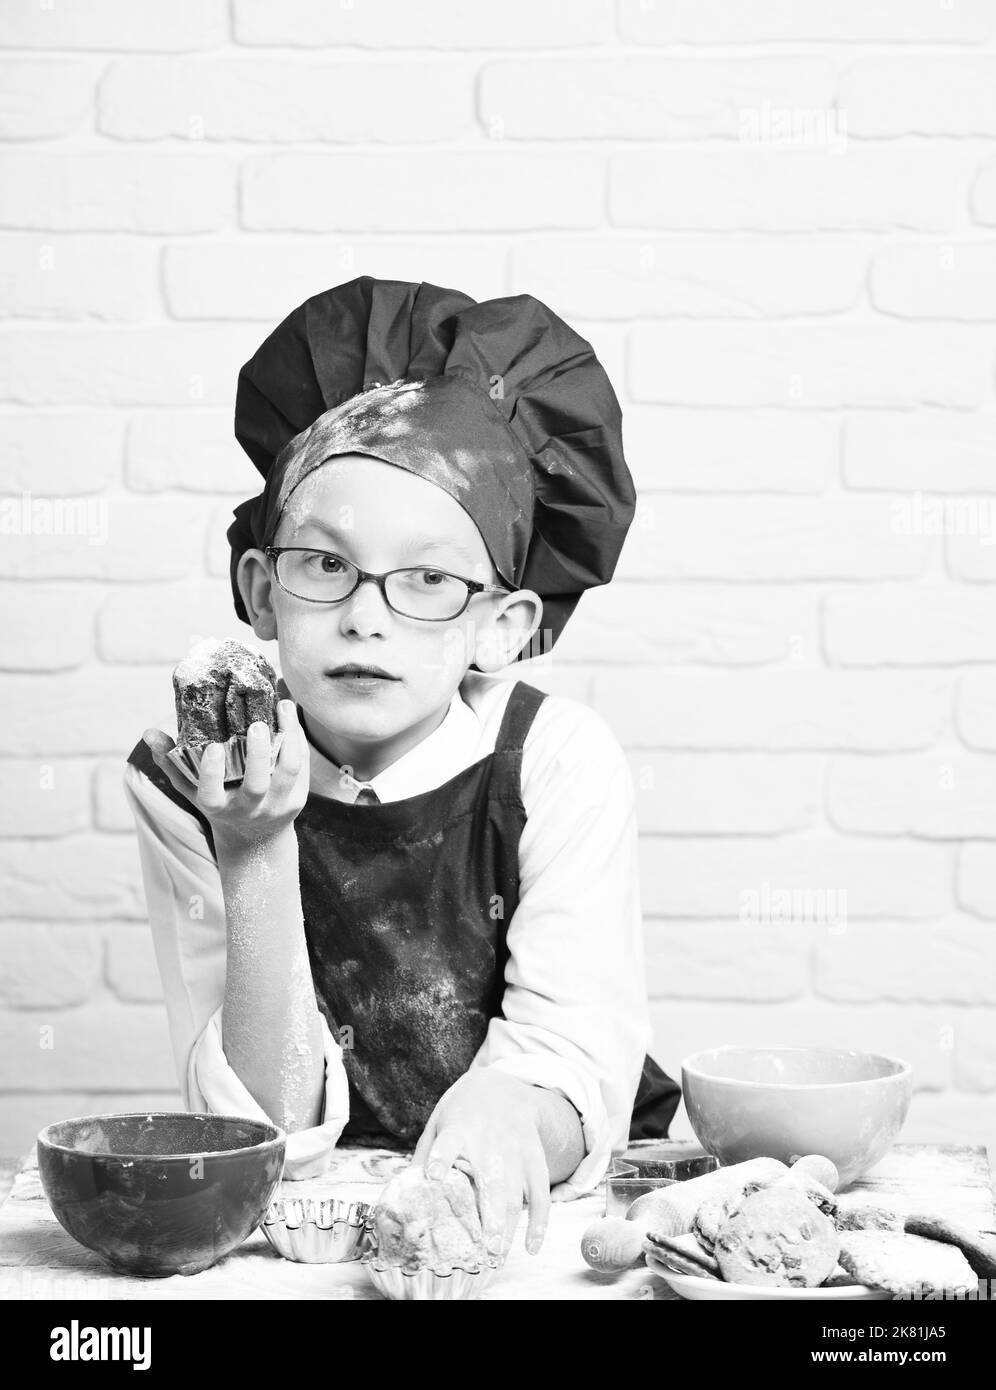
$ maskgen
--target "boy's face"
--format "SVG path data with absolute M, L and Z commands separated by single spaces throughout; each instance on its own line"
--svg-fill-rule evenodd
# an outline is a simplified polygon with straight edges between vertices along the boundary
M 241 563 L 240 582 L 257 637 L 278 640 L 282 672 L 290 692 L 305 711 L 312 739 L 339 763 L 353 762 L 370 778 L 378 749 L 389 749 L 388 763 L 437 726 L 471 662 L 495 670 L 512 660 L 541 621 L 542 603 L 532 592 L 475 594 L 462 614 L 448 621 L 425 621 L 394 613 L 375 583 L 362 583 L 348 598 L 333 604 L 311 602 L 292 596 L 277 584 L 272 564 L 258 551 L 249 551 Z M 486 583 L 500 583 L 480 532 L 466 510 L 442 488 L 387 462 L 348 454 L 320 466 L 292 494 L 281 517 L 273 543 L 276 547 L 304 547 L 333 552 L 369 572 L 380 573 L 403 567 L 425 566 Z M 329 674 L 346 662 L 381 667 L 393 677 L 360 684 Z

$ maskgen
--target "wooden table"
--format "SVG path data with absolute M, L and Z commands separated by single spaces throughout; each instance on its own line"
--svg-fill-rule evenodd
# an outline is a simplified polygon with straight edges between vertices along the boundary
M 361 1265 L 303 1265 L 281 1259 L 258 1230 L 241 1247 L 207 1271 L 191 1277 L 140 1279 L 112 1273 L 97 1255 L 76 1243 L 56 1221 L 41 1189 L 34 1152 L 24 1162 L 0 1211 L 0 1298 L 201 1300 L 206 1299 L 379 1299 Z M 574 1202 L 554 1203 L 544 1248 L 537 1257 L 526 1254 L 523 1245 L 524 1218 L 503 1270 L 482 1296 L 487 1300 L 637 1300 L 680 1301 L 663 1281 L 642 1266 L 617 1277 L 599 1275 L 586 1267 L 579 1254 L 580 1237 L 587 1225 L 604 1211 L 604 1189 Z M 930 1211 L 996 1235 L 991 1177 L 984 1147 L 898 1144 L 877 1167 L 838 1198 L 844 1206 L 871 1202 L 903 1211 Z M 338 1149 L 334 1157 L 337 1168 L 321 1179 L 281 1183 L 280 1196 L 307 1196 L 334 1191 L 371 1202 L 400 1156 L 382 1151 Z

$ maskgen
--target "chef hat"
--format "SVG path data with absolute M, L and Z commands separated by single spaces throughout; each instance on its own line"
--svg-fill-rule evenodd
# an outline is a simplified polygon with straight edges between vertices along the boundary
M 379 458 L 436 483 L 456 499 L 475 521 L 500 577 L 514 589 L 532 589 L 543 599 L 543 652 L 553 645 L 585 589 L 609 582 L 635 511 L 635 488 L 623 455 L 620 408 L 611 384 L 589 344 L 540 301 L 526 294 L 476 302 L 464 294 L 426 284 L 363 277 L 316 295 L 297 308 L 269 335 L 239 374 L 235 414 L 235 436 L 266 481 L 261 494 L 238 505 L 230 530 L 232 587 L 237 615 L 249 621 L 236 584 L 237 563 L 246 549 L 271 545 L 281 513 L 294 490 L 313 470 L 334 456 L 352 453 Z

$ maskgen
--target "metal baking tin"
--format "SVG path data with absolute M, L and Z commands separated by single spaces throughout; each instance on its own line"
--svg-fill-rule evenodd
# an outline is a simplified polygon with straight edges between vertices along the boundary
M 246 735 L 233 735 L 221 745 L 225 750 L 225 785 L 240 783 L 245 775 L 246 755 Z M 198 747 L 176 746 L 165 755 L 191 783 L 196 785 L 199 779 L 200 765 L 205 749 L 211 745 L 205 744 Z M 283 730 L 271 735 L 270 769 L 273 770 L 284 737 Z
M 340 1263 L 358 1260 L 368 1247 L 369 1222 L 373 1211 L 372 1206 L 361 1201 L 348 1201 L 337 1198 L 284 1198 L 270 1204 L 261 1227 L 268 1241 L 279 1254 L 289 1261 L 308 1263 Z
M 445 1268 L 420 1267 L 408 1266 L 382 1258 L 374 1250 L 363 1254 L 361 1261 L 375 1287 L 385 1298 L 396 1301 L 443 1301 L 472 1300 L 478 1298 L 504 1262 L 497 1257 L 490 1256 L 479 1264 L 455 1265 Z

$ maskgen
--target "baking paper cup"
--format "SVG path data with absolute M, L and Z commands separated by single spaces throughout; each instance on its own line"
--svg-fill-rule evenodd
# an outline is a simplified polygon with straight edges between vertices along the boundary
M 246 735 L 233 735 L 221 745 L 225 750 L 225 785 L 241 782 L 245 774 L 246 756 Z M 208 743 L 198 747 L 176 746 L 165 755 L 193 785 L 198 784 L 201 760 Z M 282 730 L 271 736 L 270 770 L 273 770 L 284 736 Z
M 381 1258 L 374 1250 L 362 1255 L 361 1261 L 376 1289 L 387 1299 L 394 1300 L 448 1301 L 477 1299 L 503 1263 L 496 1257 L 489 1257 L 479 1264 L 456 1265 L 443 1269 L 428 1267 L 415 1268 Z
M 368 1247 L 368 1228 L 373 1209 L 368 1203 L 339 1199 L 290 1198 L 277 1200 L 270 1205 L 262 1225 L 264 1235 L 276 1251 L 287 1260 L 306 1263 L 338 1263 L 358 1260 Z

